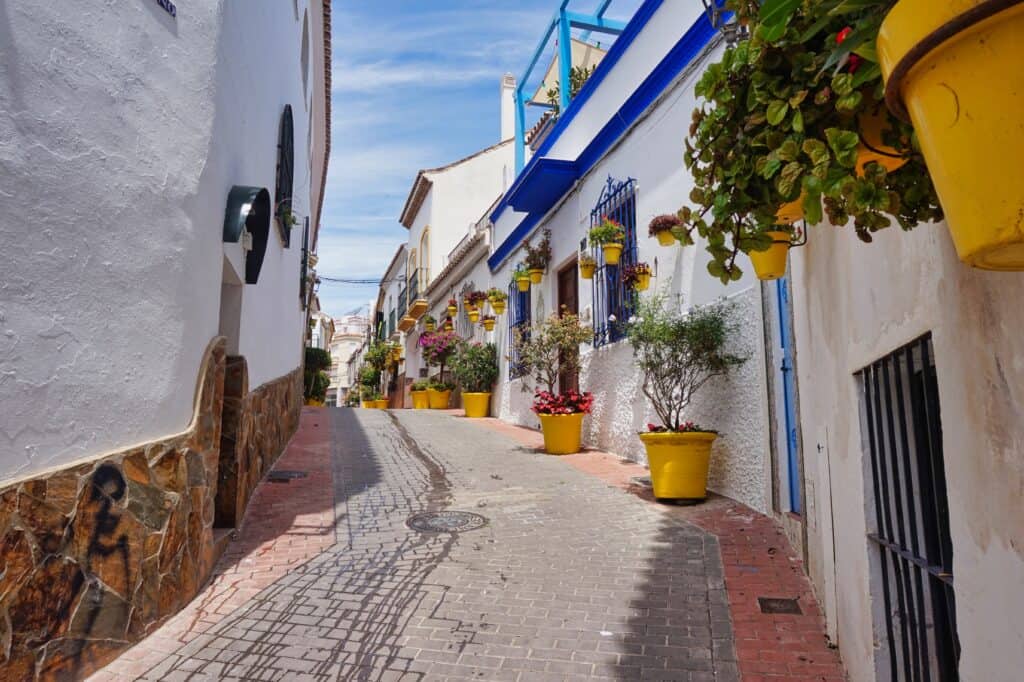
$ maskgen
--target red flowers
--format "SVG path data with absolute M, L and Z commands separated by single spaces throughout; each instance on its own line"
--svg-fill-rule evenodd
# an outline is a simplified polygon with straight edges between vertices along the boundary
M 855 73 L 863 61 L 863 58 L 856 54 L 852 53 L 848 57 L 849 73 Z M 847 26 L 836 34 L 836 44 L 841 45 L 849 36 L 853 31 L 852 27 Z
M 702 428 L 692 421 L 681 422 L 678 429 L 671 429 L 665 426 L 662 426 L 651 423 L 647 423 L 648 431 L 652 433 L 689 433 L 693 432 L 708 433 L 718 433 L 712 430 Z
M 576 391 L 569 391 L 558 395 L 545 391 L 536 391 L 532 410 L 537 414 L 564 415 L 579 413 L 590 413 L 593 402 L 592 394 L 588 392 L 581 393 Z

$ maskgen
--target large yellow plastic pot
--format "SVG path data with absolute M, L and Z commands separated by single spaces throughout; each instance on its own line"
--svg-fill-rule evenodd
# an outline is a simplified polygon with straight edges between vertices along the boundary
M 979 268 L 995 270 L 1024 270 L 1024 59 L 1024 1 L 1000 0 L 900 0 L 885 18 L 877 42 L 879 60 L 886 82 L 886 102 L 896 115 L 909 114 L 961 260 Z
M 623 248 L 623 244 L 619 243 L 607 243 L 602 245 L 603 256 L 606 264 L 615 265 L 619 262 Z
M 386 399 L 378 399 L 374 401 L 376 409 L 388 409 L 389 405 L 389 400 L 385 398 Z
M 411 391 L 410 393 L 412 400 L 412 405 L 413 409 L 429 409 L 429 404 L 428 391 L 423 390 L 421 391 Z
M 544 414 L 538 415 L 540 419 L 543 433 L 545 450 L 548 454 L 557 455 L 573 454 L 579 452 L 581 448 L 581 431 L 584 412 L 565 415 L 548 415 Z
M 751 251 L 749 255 L 757 277 L 761 280 L 774 280 L 782 277 L 786 274 L 787 257 L 790 246 L 790 235 L 786 232 L 776 231 L 766 233 L 772 238 L 773 242 L 766 251 Z
M 467 418 L 481 418 L 489 416 L 489 404 L 491 393 L 487 392 L 483 393 L 464 393 L 462 395 L 464 411 Z
M 640 437 L 645 446 L 651 475 L 654 497 L 658 499 L 691 500 L 704 500 L 707 494 L 706 489 L 712 443 L 717 437 L 715 433 L 692 432 L 690 433 L 643 433 Z
M 662 230 L 656 234 L 659 244 L 666 247 L 675 245 L 677 242 L 675 237 L 670 230 Z
M 530 280 L 532 284 L 541 284 L 543 279 L 544 269 L 531 269 L 528 271 Z
M 376 405 L 374 400 L 362 400 L 361 405 L 363 409 L 375 409 Z
M 440 391 L 433 389 L 427 389 L 429 409 L 447 409 L 451 392 L 450 390 Z
M 517 277 L 516 281 L 519 292 L 525 292 L 529 291 L 531 282 L 530 278 L 527 274 L 527 276 Z
M 314 399 L 309 399 L 305 401 L 306 406 L 315 407 L 324 407 L 325 403 L 322 401 Z

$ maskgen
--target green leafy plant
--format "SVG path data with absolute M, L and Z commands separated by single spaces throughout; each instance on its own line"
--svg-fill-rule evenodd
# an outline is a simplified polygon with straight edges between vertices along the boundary
M 604 216 L 601 223 L 589 231 L 588 236 L 589 242 L 594 245 L 600 245 L 612 243 L 617 243 L 622 244 L 625 240 L 625 231 L 621 223 L 609 217 Z
M 647 263 L 644 262 L 633 265 L 627 265 L 621 269 L 621 278 L 624 285 L 630 288 L 635 287 L 641 276 L 649 276 L 653 273 L 650 267 Z
M 453 383 L 449 382 L 436 380 L 432 380 L 429 384 L 429 388 L 436 391 L 447 391 L 454 390 L 455 386 Z
M 517 264 L 512 273 L 512 281 L 514 282 L 520 279 L 529 278 L 529 274 L 527 266 L 523 263 L 519 263 L 521 264 Z
M 684 314 L 670 307 L 665 296 L 659 295 L 641 301 L 627 328 L 628 338 L 633 347 L 635 359 L 643 377 L 642 389 L 666 429 L 672 431 L 684 431 L 683 414 L 695 392 L 714 377 L 723 375 L 745 362 L 746 358 L 727 352 L 728 341 L 738 330 L 728 303 L 692 309 Z M 685 430 L 694 430 L 692 423 Z
M 573 66 L 570 70 L 570 99 L 574 98 L 588 79 L 593 73 L 596 67 Z M 556 118 L 561 114 L 561 100 L 560 96 L 561 90 L 559 81 L 555 81 L 554 85 L 546 91 L 547 101 Z
M 526 372 L 532 375 L 538 386 L 545 386 L 548 393 L 553 393 L 560 371 L 571 372 L 579 370 L 579 345 L 593 341 L 593 330 L 581 325 L 578 316 L 563 312 L 563 315 L 553 314 L 545 320 L 539 322 L 526 334 L 519 329 L 515 331 L 514 342 L 521 363 Z M 524 383 L 523 390 L 528 390 Z
M 459 346 L 452 360 L 452 369 L 455 379 L 465 392 L 479 393 L 490 392 L 499 375 L 499 370 L 497 358 L 497 349 L 493 343 L 471 343 L 463 342 Z
M 379 371 L 383 370 L 390 361 L 391 353 L 390 346 L 386 343 L 378 340 L 371 343 L 366 352 L 364 358 L 367 364 Z
M 550 243 L 551 231 L 545 228 L 542 233 L 541 239 L 537 246 L 533 247 L 528 240 L 525 246 L 526 251 L 525 264 L 527 270 L 545 270 L 552 256 L 551 241 Z
M 596 260 L 593 256 L 588 253 L 580 253 L 578 256 L 578 266 L 581 267 L 585 266 L 596 267 Z
M 487 298 L 492 302 L 504 302 L 508 300 L 508 295 L 504 292 L 497 288 L 491 287 L 487 292 Z
M 330 377 L 326 372 L 331 366 L 331 356 L 327 351 L 314 347 L 306 347 L 303 372 L 304 388 L 304 399 L 323 401 L 330 383 Z
M 428 315 L 424 315 L 423 320 L 424 324 L 436 324 L 436 320 L 432 315 L 426 314 Z
M 807 0 L 766 0 L 760 8 L 748 1 L 729 4 L 750 27 L 750 38 L 726 49 L 720 62 L 708 66 L 695 89 L 704 102 L 694 111 L 684 158 L 696 182 L 688 204 L 677 213 L 683 228 L 673 232 L 684 244 L 693 243 L 694 231 L 707 240 L 710 273 L 724 282 L 741 278 L 738 253 L 768 249 L 772 239 L 764 233 L 778 229 L 780 208 L 793 203 L 811 225 L 822 222 L 826 215 L 833 225 L 842 226 L 851 220 L 860 239 L 871 242 L 871 233 L 889 226 L 893 216 L 904 230 L 943 216 L 923 158 L 916 147 L 912 127 L 890 115 L 883 105 L 883 85 L 874 50 L 879 22 L 895 0 Z M 877 160 L 860 163 L 861 152 L 875 150 Z
M 467 295 L 467 299 L 470 305 L 480 308 L 488 299 L 487 294 L 482 291 L 472 291 Z
M 413 382 L 411 386 L 411 391 L 423 391 L 427 390 L 430 386 L 430 381 L 424 379 Z
M 364 365 L 359 372 L 359 381 L 360 385 L 365 386 L 375 387 L 379 384 L 381 373 L 379 370 L 369 365 Z

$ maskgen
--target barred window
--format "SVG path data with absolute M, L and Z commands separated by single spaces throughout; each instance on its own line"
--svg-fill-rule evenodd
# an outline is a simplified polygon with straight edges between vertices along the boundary
M 597 204 L 591 213 L 590 227 L 597 227 L 606 216 L 621 224 L 626 234 L 623 250 L 618 265 L 605 264 L 601 247 L 591 244 L 591 252 L 598 265 L 592 280 L 594 320 L 594 347 L 600 346 L 620 340 L 626 335 L 626 323 L 636 309 L 636 292 L 622 283 L 621 271 L 625 266 L 637 264 L 638 259 L 636 224 L 636 181 L 631 178 L 624 181 L 617 181 L 610 176 Z
M 516 344 L 517 330 L 521 330 L 524 339 L 529 338 L 531 322 L 531 294 L 530 290 L 523 292 L 519 291 L 517 284 L 513 281 L 509 286 L 508 294 L 509 300 L 509 378 L 516 378 L 525 375 L 525 369 L 519 357 Z

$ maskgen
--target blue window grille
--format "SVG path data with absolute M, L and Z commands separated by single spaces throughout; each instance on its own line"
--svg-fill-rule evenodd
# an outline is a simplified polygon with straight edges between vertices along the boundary
M 592 280 L 594 321 L 594 346 L 597 347 L 620 340 L 626 335 L 626 322 L 635 313 L 637 292 L 623 284 L 621 274 L 623 267 L 636 264 L 638 260 L 636 225 L 636 180 L 631 178 L 624 181 L 617 181 L 610 176 L 597 204 L 591 213 L 591 227 L 597 227 L 606 216 L 620 223 L 624 228 L 626 235 L 623 251 L 617 265 L 605 264 L 601 247 L 591 244 L 591 252 L 598 265 Z
M 523 292 L 519 291 L 517 284 L 514 282 L 509 285 L 508 293 L 510 306 L 509 323 L 509 378 L 516 378 L 524 375 L 526 370 L 519 356 L 517 348 L 517 330 L 521 330 L 521 335 L 524 341 L 529 338 L 531 322 L 531 297 L 530 290 Z

